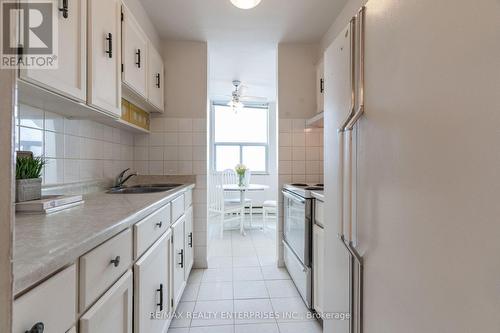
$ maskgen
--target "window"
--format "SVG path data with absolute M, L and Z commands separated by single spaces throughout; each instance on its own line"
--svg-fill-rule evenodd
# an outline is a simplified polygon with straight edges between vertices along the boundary
M 228 169 L 233 169 L 237 164 L 242 163 L 246 165 L 253 173 L 267 173 L 268 169 L 269 135 L 268 131 L 269 111 L 267 106 L 247 106 L 237 112 L 234 111 L 230 106 L 215 104 L 213 107 L 213 125 L 214 131 L 213 135 L 214 147 L 214 166 L 217 171 L 222 171 Z

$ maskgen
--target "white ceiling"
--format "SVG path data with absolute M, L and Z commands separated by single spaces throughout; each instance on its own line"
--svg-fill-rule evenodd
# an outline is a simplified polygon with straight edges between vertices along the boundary
M 276 90 L 276 51 L 278 42 L 319 42 L 343 7 L 347 0 L 263 0 L 256 8 L 249 10 L 242 10 L 235 7 L 227 0 L 140 0 L 162 39 L 208 41 L 210 61 L 210 95 L 214 98 L 231 93 L 231 80 L 238 79 L 249 87 L 247 94 L 266 97 L 273 101 Z
M 242 10 L 235 7 L 227 0 L 140 0 L 158 30 L 161 37 L 165 39 L 194 40 L 206 41 L 236 39 L 250 40 L 261 40 L 269 42 L 311 42 L 318 41 L 330 26 L 346 2 L 346 0 L 263 0 L 256 8 L 249 10 Z

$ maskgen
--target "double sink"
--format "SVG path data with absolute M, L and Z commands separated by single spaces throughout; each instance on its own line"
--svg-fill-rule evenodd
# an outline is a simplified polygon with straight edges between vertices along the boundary
M 184 184 L 166 183 L 164 184 L 150 184 L 138 185 L 122 187 L 115 187 L 110 189 L 107 193 L 116 194 L 138 194 L 151 193 L 164 192 L 172 190 L 178 188 Z

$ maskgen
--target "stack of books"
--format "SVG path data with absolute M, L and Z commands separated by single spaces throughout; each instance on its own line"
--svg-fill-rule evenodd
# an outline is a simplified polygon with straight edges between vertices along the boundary
M 48 214 L 71 208 L 80 205 L 84 203 L 82 195 L 74 195 L 70 196 L 66 195 L 51 195 L 49 196 L 43 196 L 40 200 L 36 200 L 24 202 L 16 203 L 16 212 L 25 213 Z

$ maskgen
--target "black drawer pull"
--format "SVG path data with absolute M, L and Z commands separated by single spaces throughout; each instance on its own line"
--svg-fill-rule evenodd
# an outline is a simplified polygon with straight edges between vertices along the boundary
M 188 236 L 188 241 L 189 239 L 188 244 L 191 249 L 193 246 L 193 233 L 191 232 Z
M 106 38 L 105 38 L 108 43 L 108 50 L 104 52 L 107 53 L 109 58 L 112 58 L 113 51 L 112 42 L 112 34 L 110 33 L 108 33 Z
M 160 284 L 160 288 L 156 291 L 160 293 L 159 298 L 159 303 L 156 305 L 159 306 L 161 312 L 162 311 L 163 311 L 164 302 L 163 301 L 163 284 Z
M 181 268 L 184 268 L 184 251 L 185 250 L 181 249 L 179 254 L 181 259 L 180 263 L 179 264 Z
M 120 262 L 120 258 L 121 260 L 120 256 L 115 256 L 117 257 L 109 262 L 115 266 L 113 267 L 118 267 Z
M 62 8 L 59 8 L 59 11 L 63 13 L 62 14 L 63 18 L 67 19 L 68 17 L 69 8 L 68 7 L 68 0 L 62 0 Z
M 158 223 L 156 223 L 156 226 L 158 226 L 158 228 L 162 228 L 163 222 L 161 221 Z
M 138 49 L 136 53 L 137 57 L 137 60 L 136 65 L 139 67 L 137 68 L 141 68 L 141 49 Z
M 37 323 L 29 330 L 24 332 L 27 333 L 43 333 L 44 331 L 44 324 L 41 322 Z
M 160 81 L 161 83 L 160 78 L 160 73 L 157 73 L 156 76 L 156 87 L 159 88 L 160 88 Z

